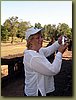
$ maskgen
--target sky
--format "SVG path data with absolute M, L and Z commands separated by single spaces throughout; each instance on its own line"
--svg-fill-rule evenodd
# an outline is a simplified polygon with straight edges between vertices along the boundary
M 34 24 L 39 22 L 43 27 L 46 23 L 46 25 L 49 24 L 54 25 L 52 24 L 58 25 L 60 23 L 64 23 L 68 24 L 71 29 L 72 27 L 72 1 L 1 1 L 1 24 L 2 26 L 6 19 L 8 19 L 10 17 L 15 16 L 13 17 L 17 16 L 19 20 L 26 21 L 28 21 L 32 24 L 30 25 L 34 25 Z

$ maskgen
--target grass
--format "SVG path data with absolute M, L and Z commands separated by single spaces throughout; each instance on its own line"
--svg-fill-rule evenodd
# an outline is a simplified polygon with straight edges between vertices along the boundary
M 9 56 L 14 55 L 24 54 L 23 53 L 26 48 L 27 48 L 26 45 L 26 41 L 21 42 L 23 43 L 19 42 L 15 42 L 14 44 L 8 43 L 10 42 L 5 43 L 1 43 L 1 57 Z M 71 57 L 72 57 L 72 51 L 67 51 L 66 49 L 66 52 L 62 55 L 68 57 L 66 56 Z M 48 43 L 50 41 L 45 41 L 44 39 L 43 43 L 43 47 L 45 47 Z
M 23 43 L 20 42 L 12 44 L 10 43 L 1 43 L 1 57 L 12 55 L 18 54 L 22 54 L 27 47 L 26 46 L 26 41 L 21 42 Z M 46 46 L 48 42 L 46 41 L 44 41 L 43 44 L 43 46 Z
M 12 55 L 16 54 L 23 53 L 26 48 L 26 45 L 24 44 L 20 44 L 14 45 L 16 44 L 12 45 L 8 45 L 4 46 L 6 45 L 2 46 L 1 47 L 1 57 Z

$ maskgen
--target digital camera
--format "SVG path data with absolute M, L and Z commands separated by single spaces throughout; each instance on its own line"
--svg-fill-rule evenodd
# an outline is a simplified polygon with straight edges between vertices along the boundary
M 68 38 L 65 36 L 63 36 L 62 39 L 62 45 L 66 44 L 64 43 L 67 42 L 68 42 Z

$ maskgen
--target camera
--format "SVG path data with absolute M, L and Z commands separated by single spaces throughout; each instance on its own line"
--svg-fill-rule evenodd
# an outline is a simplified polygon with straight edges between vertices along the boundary
M 62 45 L 64 45 L 67 41 L 68 43 L 68 38 L 65 36 L 63 36 L 62 39 Z
M 67 38 L 69 37 L 63 36 L 62 37 L 62 45 L 65 45 L 63 44 L 68 43 L 68 51 L 71 51 L 72 49 L 72 39 Z

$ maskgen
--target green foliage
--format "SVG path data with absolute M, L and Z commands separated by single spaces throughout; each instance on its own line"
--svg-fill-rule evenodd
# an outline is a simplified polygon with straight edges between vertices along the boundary
M 35 23 L 35 27 L 39 29 L 40 28 L 42 28 L 41 24 L 39 23 Z
M 16 36 L 19 38 L 21 38 L 21 43 L 25 37 L 25 32 L 28 27 L 28 23 L 26 22 L 22 22 L 24 21 L 20 22 L 19 21 L 18 28 Z
M 7 41 L 9 38 L 9 33 L 7 29 L 5 29 L 7 28 L 1 25 L 1 41 Z
M 9 32 L 9 36 L 12 37 L 11 43 L 15 42 L 14 41 L 14 37 L 17 36 L 19 39 L 20 37 L 22 42 L 25 37 L 25 31 L 30 25 L 30 23 L 29 22 L 25 22 L 21 21 L 21 22 L 18 21 L 18 17 L 17 16 L 15 17 L 12 16 L 12 17 L 6 20 L 3 25 L 7 31 L 8 34 Z M 5 37 L 4 36 L 8 36 L 4 33 L 7 33 L 1 30 L 1 34 L 2 32 L 1 36 L 3 41 Z M 6 35 L 4 35 L 4 34 L 5 34 Z
M 3 26 L 1 26 L 1 40 L 3 41 L 7 41 L 9 38 L 9 36 L 12 38 L 11 43 L 13 43 L 14 39 L 15 36 L 21 39 L 21 43 L 25 37 L 25 32 L 27 28 L 32 27 L 33 26 L 29 23 L 31 22 L 23 21 L 19 22 L 18 19 L 18 17 L 17 16 L 13 17 L 12 15 L 12 17 L 8 19 L 4 22 Z M 46 40 L 50 40 L 53 36 L 55 40 L 57 40 L 60 34 L 61 35 L 67 35 L 68 38 L 72 39 L 72 28 L 68 28 L 70 27 L 66 24 L 64 23 L 59 23 L 58 26 L 49 24 L 48 25 L 44 25 L 43 27 L 42 26 L 39 22 L 34 24 L 36 25 L 34 27 L 40 28 L 45 28 L 44 29 L 42 32 L 43 38 Z

